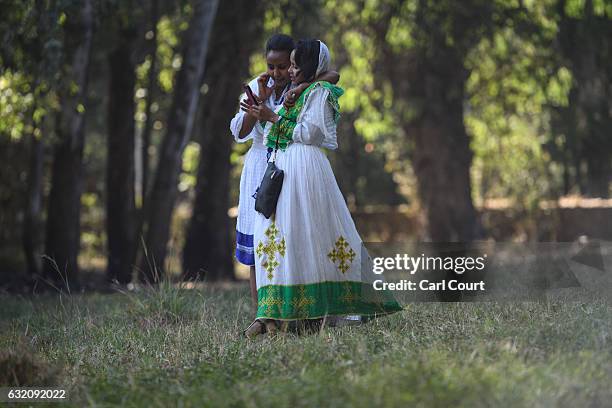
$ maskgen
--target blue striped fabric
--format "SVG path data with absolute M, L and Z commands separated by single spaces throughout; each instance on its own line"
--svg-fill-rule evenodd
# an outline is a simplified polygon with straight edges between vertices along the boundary
M 239 231 L 236 231 L 236 259 L 242 264 L 250 266 L 255 265 L 254 253 L 253 242 L 253 235 L 244 234 Z

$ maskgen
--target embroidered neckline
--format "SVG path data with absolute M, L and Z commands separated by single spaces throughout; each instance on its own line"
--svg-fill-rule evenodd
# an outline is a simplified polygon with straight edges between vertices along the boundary
M 267 137 L 266 144 L 267 147 L 275 148 L 278 137 L 278 146 L 282 151 L 286 150 L 287 146 L 291 143 L 293 132 L 297 123 L 297 119 L 303 108 L 306 99 L 313 90 L 318 87 L 322 87 L 329 90 L 328 100 L 334 109 L 334 120 L 336 124 L 340 116 L 340 108 L 338 100 L 344 93 L 343 89 L 325 81 L 317 81 L 310 85 L 300 96 L 293 107 L 287 109 L 283 106 L 278 113 L 280 120 L 273 124 Z

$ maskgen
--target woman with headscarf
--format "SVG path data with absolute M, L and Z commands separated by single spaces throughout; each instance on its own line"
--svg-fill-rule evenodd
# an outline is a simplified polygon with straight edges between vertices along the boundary
M 236 142 L 244 143 L 252 139 L 252 144 L 245 156 L 244 164 L 240 179 L 240 190 L 236 228 L 236 249 L 235 254 L 237 261 L 250 267 L 250 279 L 251 295 L 256 309 L 257 305 L 257 294 L 255 272 L 255 263 L 253 243 L 253 226 L 255 214 L 253 195 L 260 183 L 266 168 L 268 152 L 263 140 L 264 132 L 262 124 L 253 116 L 240 109 L 230 123 L 230 130 Z M 292 101 L 304 90 L 307 84 L 292 88 L 288 71 L 290 64 L 290 54 L 296 45 L 292 37 L 282 34 L 275 34 L 268 39 L 265 48 L 267 71 L 252 79 L 248 84 L 260 102 L 273 109 L 279 109 L 285 101 L 289 88 L 291 92 L 287 99 Z M 319 72 L 318 78 L 337 83 L 339 76 L 337 72 L 324 70 Z M 242 94 L 240 99 L 247 103 L 246 95 Z
M 338 100 L 343 93 L 343 89 L 324 81 L 315 81 L 299 97 L 293 107 L 279 109 L 275 112 L 263 105 L 245 108 L 259 119 L 269 122 L 264 129 L 267 147 L 274 148 L 278 145 L 275 162 L 277 167 L 284 171 L 284 179 L 275 214 L 268 219 L 257 212 L 254 225 L 254 239 L 258 300 L 257 318 L 245 332 L 248 337 L 277 329 L 279 321 L 318 321 L 329 316 L 341 317 L 382 315 L 401 310 L 400 306 L 388 292 L 374 291 L 368 278 L 371 268 L 371 261 L 357 231 L 323 149 L 337 149 L 336 126 L 340 113 Z M 325 44 L 317 40 L 300 40 L 291 55 L 290 77 L 294 85 L 314 80 L 318 73 L 329 69 L 330 54 Z

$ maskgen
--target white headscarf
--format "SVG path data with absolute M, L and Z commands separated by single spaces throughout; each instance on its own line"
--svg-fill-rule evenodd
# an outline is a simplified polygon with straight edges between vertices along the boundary
M 323 72 L 328 71 L 330 68 L 331 58 L 329 50 L 327 46 L 323 42 L 319 40 L 320 47 L 319 50 L 319 60 L 317 68 L 315 75 L 316 78 Z

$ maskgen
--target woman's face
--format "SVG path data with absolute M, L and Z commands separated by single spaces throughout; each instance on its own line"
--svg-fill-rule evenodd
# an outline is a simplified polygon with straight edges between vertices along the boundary
M 278 89 L 284 89 L 290 80 L 289 72 L 290 62 L 289 53 L 285 51 L 280 51 L 272 50 L 267 53 L 266 58 L 268 73 L 274 80 L 274 86 Z
M 294 49 L 291 53 L 290 58 L 290 62 L 291 64 L 288 71 L 289 71 L 289 75 L 292 83 L 297 84 L 301 84 L 299 83 L 304 82 L 304 78 L 301 69 L 296 65 L 295 60 L 295 51 Z

